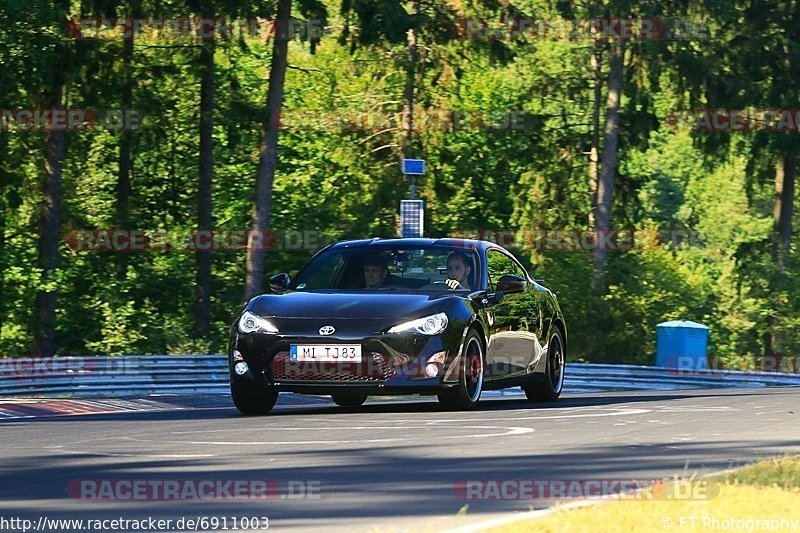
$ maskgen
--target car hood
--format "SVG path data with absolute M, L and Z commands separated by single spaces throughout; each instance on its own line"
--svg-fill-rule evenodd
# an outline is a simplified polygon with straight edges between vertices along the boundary
M 445 300 L 454 296 L 445 293 L 436 295 L 415 293 L 399 293 L 387 291 L 371 292 L 291 292 L 283 294 L 268 294 L 257 297 L 252 303 L 250 311 L 262 317 L 296 318 L 364 319 L 382 319 L 411 317 L 427 311 L 435 313 L 443 308 Z

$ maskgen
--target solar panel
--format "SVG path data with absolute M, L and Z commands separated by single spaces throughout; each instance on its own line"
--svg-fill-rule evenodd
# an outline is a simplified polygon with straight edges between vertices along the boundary
M 424 208 L 422 200 L 401 200 L 400 212 L 401 218 L 401 237 L 423 237 Z

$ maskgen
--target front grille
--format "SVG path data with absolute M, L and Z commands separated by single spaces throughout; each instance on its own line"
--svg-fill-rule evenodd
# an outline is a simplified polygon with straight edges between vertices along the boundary
M 287 350 L 275 354 L 270 365 L 270 371 L 273 380 L 278 382 L 287 381 L 315 381 L 338 382 L 346 381 L 365 382 L 383 382 L 390 378 L 394 373 L 387 356 L 379 353 L 371 352 L 364 354 L 360 363 L 350 362 L 325 362 L 291 361 Z

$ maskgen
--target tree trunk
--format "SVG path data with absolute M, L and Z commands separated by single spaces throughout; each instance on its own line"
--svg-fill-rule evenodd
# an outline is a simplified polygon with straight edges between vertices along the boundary
M 781 270 L 786 270 L 788 263 L 792 231 L 792 224 L 795 184 L 796 161 L 791 152 L 784 152 L 777 159 L 775 179 L 775 196 L 773 217 L 775 230 L 773 242 L 773 259 Z
M 35 304 L 34 353 L 43 356 L 53 356 L 56 351 L 56 318 L 57 292 L 47 285 L 54 282 L 59 260 L 61 201 L 62 199 L 62 173 L 65 154 L 65 138 L 63 130 L 54 128 L 47 135 L 45 146 L 44 174 L 42 188 L 42 201 L 40 211 L 38 253 L 38 266 L 41 271 L 40 281 L 44 286 L 36 292 Z M 60 55 L 52 74 L 52 83 L 50 93 L 46 99 L 50 108 L 54 110 L 63 110 L 67 70 L 70 62 L 70 48 L 68 43 L 62 43 Z M 66 17 L 69 13 L 70 0 L 62 0 L 58 6 Z
M 601 53 L 602 49 L 599 39 L 594 39 L 593 41 L 590 61 L 593 74 L 594 85 L 593 94 L 592 133 L 592 137 L 589 158 L 589 186 L 590 198 L 589 227 L 594 227 L 596 223 L 597 189 L 598 185 L 599 159 L 599 143 L 600 113 L 602 92 L 601 69 Z
M 118 170 L 116 188 L 116 224 L 118 228 L 130 229 L 130 212 L 129 201 L 131 188 L 133 132 L 124 126 L 120 135 Z M 123 113 L 132 108 L 133 78 L 132 67 L 134 48 L 134 31 L 131 37 L 123 41 L 122 58 L 122 70 L 121 105 Z M 128 261 L 128 253 L 115 253 L 117 279 L 122 280 L 126 277 Z M 138 17 L 139 7 L 139 0 L 132 0 L 131 11 L 134 17 Z
M 49 283 L 54 281 L 59 259 L 59 247 L 60 219 L 62 188 L 62 170 L 65 151 L 64 134 L 63 130 L 53 130 L 48 134 L 46 144 L 44 178 L 40 216 L 40 230 L 38 250 L 38 265 L 41 270 L 41 283 Z M 36 313 L 35 354 L 42 356 L 51 356 L 55 354 L 56 346 L 55 324 L 57 299 L 56 290 L 45 288 L 38 291 L 36 297 Z M 66 65 L 66 51 L 54 80 L 51 110 L 63 110 L 64 77 L 63 72 Z
M 404 89 L 403 106 L 403 125 L 402 158 L 413 158 L 413 152 L 412 143 L 414 123 L 414 100 L 416 71 L 418 60 L 418 54 L 417 37 L 413 27 L 407 31 L 407 57 L 408 61 L 406 71 L 406 80 Z M 420 11 L 420 0 L 415 0 L 414 5 L 414 22 L 416 25 Z M 413 174 L 411 178 L 410 198 L 414 200 L 416 195 L 415 178 Z
M 775 280 L 781 280 L 786 274 L 789 263 L 790 245 L 791 241 L 796 172 L 796 159 L 790 151 L 785 151 L 779 155 L 776 163 L 774 209 L 773 213 L 774 229 L 772 237 L 771 256 L 775 270 Z M 770 316 L 767 321 L 768 332 L 765 336 L 765 355 L 774 355 L 782 352 L 782 344 L 786 333 L 775 324 L 775 317 Z
M 201 73 L 200 118 L 199 132 L 200 137 L 198 204 L 198 231 L 211 231 L 213 222 L 212 190 L 213 178 L 213 121 L 215 86 L 215 63 L 214 58 L 215 44 L 213 39 L 205 40 L 200 53 Z M 208 335 L 210 328 L 210 310 L 212 255 L 210 250 L 196 251 L 197 270 L 196 277 L 196 330 L 201 335 Z M 204 2 L 202 18 L 209 19 L 214 17 L 213 7 L 208 2 Z
M 277 160 L 278 139 L 280 124 L 280 114 L 282 109 L 285 77 L 287 66 L 289 23 L 292 0 L 277 0 L 277 23 L 270 69 L 270 76 L 267 100 L 267 115 L 264 125 L 265 133 L 261 146 L 256 181 L 256 195 L 252 221 L 252 234 L 249 240 L 246 263 L 247 270 L 245 288 L 245 301 L 262 292 L 265 260 L 264 249 L 267 243 L 266 231 L 269 226 L 273 184 Z
M 610 230 L 611 224 L 611 213 L 613 202 L 613 195 L 614 179 L 617 167 L 617 153 L 619 134 L 619 112 L 623 81 L 625 44 L 624 39 L 615 39 L 613 45 L 608 84 L 608 92 L 606 106 L 606 116 L 600 174 L 597 190 L 596 225 L 596 232 L 595 241 L 599 244 L 595 247 L 594 256 L 594 266 L 593 289 L 600 294 L 606 291 L 606 272 L 608 256 L 608 251 L 605 246 L 601 245 Z
M 772 264 L 769 283 L 770 295 L 769 301 L 771 314 L 766 317 L 766 329 L 763 334 L 764 354 L 768 356 L 785 354 L 785 344 L 786 332 L 779 323 L 778 318 L 786 313 L 784 296 L 786 278 L 793 275 L 790 263 L 790 249 L 794 206 L 795 184 L 798 160 L 796 156 L 797 144 L 792 138 L 787 138 L 788 142 L 779 145 L 775 168 L 773 214 L 773 230 L 771 234 L 771 248 L 770 252 Z M 791 44 L 800 38 L 800 22 L 796 1 L 785 2 L 785 11 L 782 15 L 784 21 L 781 42 L 782 56 L 774 67 L 785 69 L 785 74 L 791 83 L 787 86 L 791 92 L 783 91 L 779 93 L 780 102 L 795 101 L 797 97 L 796 85 L 800 78 L 798 74 L 798 57 Z
M 2 327 L 5 314 L 5 303 L 4 280 L 3 273 L 5 272 L 4 257 L 5 240 L 6 218 L 7 211 L 5 202 L 3 197 L 0 194 L 0 332 L 2 331 Z M 0 168 L 0 175 L 4 171 Z M 4 143 L 0 141 L 0 145 L 4 145 Z M 4 149 L 1 153 L 6 153 Z M 3 150 L 6 146 L 2 146 Z
M 6 224 L 6 218 L 10 210 L 6 203 L 6 191 L 0 190 L 0 332 L 2 332 L 2 326 L 6 315 L 5 308 L 6 301 L 4 287 L 5 260 Z M 13 161 L 12 154 L 11 154 L 7 135 L 0 135 L 0 153 L 8 161 Z M 5 183 L 4 187 L 9 189 L 13 186 L 7 184 L 11 181 L 5 176 L 8 172 L 4 166 L 0 164 L 0 183 Z M 8 102 L 2 99 L 2 106 L 5 108 Z

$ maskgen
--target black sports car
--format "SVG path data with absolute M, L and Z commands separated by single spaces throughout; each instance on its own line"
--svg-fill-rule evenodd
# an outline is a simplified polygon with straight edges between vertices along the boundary
M 269 278 L 271 293 L 250 299 L 232 327 L 229 347 L 230 383 L 234 404 L 244 414 L 265 414 L 273 408 L 279 391 L 313 394 L 330 394 L 337 405 L 357 408 L 369 395 L 436 394 L 442 405 L 451 409 L 475 409 L 483 390 L 521 386 L 530 401 L 553 400 L 560 395 L 564 378 L 567 342 L 565 322 L 554 294 L 531 278 L 519 262 L 504 248 L 489 242 L 458 239 L 374 239 L 334 243 L 321 250 L 292 279 L 285 273 Z

